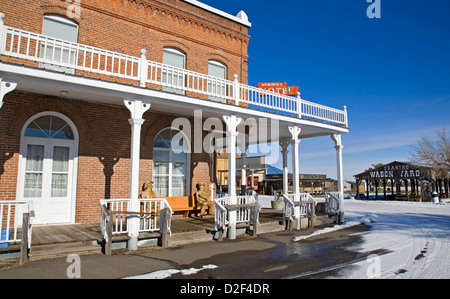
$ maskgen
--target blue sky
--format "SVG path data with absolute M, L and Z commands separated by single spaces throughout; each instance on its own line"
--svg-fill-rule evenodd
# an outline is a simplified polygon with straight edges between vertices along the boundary
M 347 105 L 350 131 L 343 135 L 344 152 L 344 179 L 354 180 L 353 175 L 363 171 L 373 163 L 386 163 L 396 160 L 407 161 L 413 146 L 421 136 L 434 136 L 437 129 L 450 126 L 450 17 L 450 0 L 381 0 L 381 19 L 368 19 L 366 11 L 370 4 L 365 0 L 282 0 L 278 1 L 256 0 L 245 1 L 231 0 L 202 0 L 202 2 L 236 16 L 241 9 L 246 12 L 252 25 L 250 29 L 249 60 L 249 84 L 255 86 L 260 82 L 286 82 L 292 86 L 299 86 L 303 99 L 338 108 Z M 336 162 L 334 145 L 329 137 L 302 140 L 300 144 L 300 173 L 324 173 L 336 179 Z

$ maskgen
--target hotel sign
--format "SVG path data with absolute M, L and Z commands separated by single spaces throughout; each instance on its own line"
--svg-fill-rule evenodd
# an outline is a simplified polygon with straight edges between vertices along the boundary
M 258 88 L 285 95 L 290 96 L 296 96 L 298 92 L 299 88 L 299 86 L 287 86 L 287 82 L 273 82 L 271 83 L 258 83 Z

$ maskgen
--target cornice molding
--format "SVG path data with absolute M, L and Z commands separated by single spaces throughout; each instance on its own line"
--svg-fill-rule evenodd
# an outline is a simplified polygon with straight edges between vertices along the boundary
M 162 17 L 169 16 L 179 21 L 183 21 L 189 24 L 186 26 L 197 26 L 203 29 L 204 32 L 208 32 L 211 34 L 216 34 L 223 35 L 227 38 L 234 39 L 238 42 L 241 42 L 248 46 L 250 36 L 235 30 L 230 29 L 209 20 L 203 20 L 197 16 L 193 16 L 166 5 L 164 7 L 159 1 L 153 0 L 154 1 L 142 0 L 121 0 L 123 1 L 127 1 L 137 5 L 143 6 L 143 9 L 151 9 L 153 15 L 158 14 Z M 137 20 L 135 18 L 118 14 L 112 11 L 110 11 L 81 2 L 81 7 L 93 11 L 116 18 L 148 28 L 157 31 L 183 39 L 212 48 L 216 48 L 216 45 L 203 41 L 196 38 L 150 24 L 149 23 Z M 244 55 L 240 52 L 222 49 L 223 52 L 248 59 L 248 55 Z

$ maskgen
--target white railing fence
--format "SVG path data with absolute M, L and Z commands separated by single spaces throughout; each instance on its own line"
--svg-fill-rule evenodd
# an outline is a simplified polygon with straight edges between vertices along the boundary
M 327 192 L 326 191 L 325 196 L 326 208 L 327 206 L 326 212 L 330 214 L 335 214 L 339 213 L 340 209 L 340 192 Z
M 295 194 L 283 194 L 284 207 L 283 210 L 283 221 L 287 221 L 291 223 L 295 220 L 297 220 L 297 229 L 301 229 L 300 218 L 310 218 L 310 226 L 314 226 L 313 223 L 315 215 L 315 209 L 316 201 L 310 194 L 306 193 L 300 193 L 298 200 L 295 200 Z
M 128 233 L 127 218 L 130 214 L 128 208 L 130 205 L 130 199 L 108 199 L 99 201 L 102 206 L 101 223 L 102 234 L 104 238 L 107 238 L 106 231 L 106 227 L 109 217 L 108 212 L 112 212 L 113 216 L 112 221 L 112 234 L 115 235 Z M 156 199 L 139 199 L 141 209 L 140 213 L 140 226 L 139 231 L 140 233 L 161 231 L 162 227 L 160 219 L 160 211 L 164 209 L 168 209 L 171 215 L 174 213 L 167 200 L 162 198 L 158 198 Z M 168 221 L 169 225 L 167 229 L 170 231 L 170 218 Z
M 241 102 L 252 108 L 262 108 L 274 113 L 288 113 L 294 117 L 314 120 L 340 126 L 348 127 L 346 107 L 343 111 L 300 99 L 300 94 L 296 97 L 287 96 L 239 83 L 237 75 L 231 81 L 151 61 L 146 59 L 146 50 L 141 50 L 140 58 L 81 44 L 67 41 L 3 25 L 3 18 L 0 18 L 0 55 L 17 58 L 39 63 L 39 67 L 46 68 L 56 67 L 58 71 L 73 73 L 75 70 L 104 75 L 130 80 L 144 88 L 148 84 L 161 86 L 163 90 L 182 94 L 189 92 L 208 96 L 209 100 L 225 102 L 230 101 L 237 105 Z
M 29 213 L 30 218 L 28 232 L 28 248 L 32 247 L 31 246 L 31 235 L 32 237 L 31 226 L 32 220 L 34 217 L 34 210 L 33 205 L 31 201 L 20 201 L 14 200 L 9 201 L 0 201 L 0 232 L 1 230 L 0 244 L 5 243 L 16 243 L 21 242 L 23 237 L 22 235 L 23 213 Z
M 248 195 L 243 196 L 236 196 L 236 204 L 231 204 L 231 197 L 226 197 L 218 198 L 214 199 L 215 205 L 215 229 L 222 232 L 224 234 L 226 234 L 228 227 L 230 223 L 229 216 L 230 209 L 236 210 L 236 224 L 244 224 L 249 225 L 253 222 L 255 227 L 260 222 L 258 218 L 260 207 L 254 196 Z M 254 226 L 254 231 L 256 229 Z

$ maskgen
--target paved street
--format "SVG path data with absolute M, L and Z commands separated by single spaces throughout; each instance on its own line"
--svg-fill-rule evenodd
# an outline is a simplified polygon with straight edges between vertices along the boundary
M 305 229 L 300 232 L 296 231 L 284 231 L 260 235 L 256 240 L 243 236 L 234 241 L 226 240 L 222 243 L 212 241 L 203 243 L 184 245 L 165 249 L 157 248 L 148 248 L 131 254 L 125 251 L 116 253 L 110 257 L 98 254 L 80 256 L 79 275 L 82 279 L 98 279 L 103 278 L 112 279 L 146 275 L 138 278 L 155 277 L 148 273 L 160 273 L 169 270 L 169 275 L 163 277 L 190 279 L 200 278 L 235 279 L 248 279 L 313 278 L 336 277 L 340 269 L 344 268 L 352 263 L 366 257 L 351 250 L 361 242 L 360 237 L 356 233 L 365 231 L 369 228 L 363 224 L 352 228 L 313 237 L 299 242 L 292 242 L 293 237 L 311 233 L 312 229 Z M 76 273 L 74 269 L 75 261 L 64 258 L 53 259 L 31 262 L 21 267 L 17 267 L 0 271 L 0 279 L 13 278 L 38 278 L 42 279 L 67 278 L 67 274 Z M 197 273 L 190 275 L 176 270 L 186 270 L 188 269 L 198 269 Z M 215 265 L 208 270 L 206 265 Z

